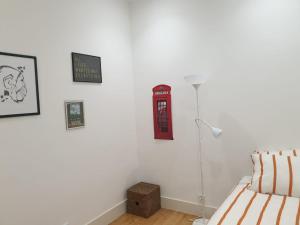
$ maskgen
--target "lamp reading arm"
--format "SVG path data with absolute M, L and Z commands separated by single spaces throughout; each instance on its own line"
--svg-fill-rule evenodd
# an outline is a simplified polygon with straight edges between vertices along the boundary
M 200 127 L 200 122 L 202 123 L 209 128 L 210 128 L 213 134 L 213 136 L 217 138 L 218 137 L 222 134 L 222 130 L 219 128 L 214 127 L 210 124 L 204 120 L 200 119 L 201 118 L 197 118 L 196 117 L 195 122 L 198 128 Z

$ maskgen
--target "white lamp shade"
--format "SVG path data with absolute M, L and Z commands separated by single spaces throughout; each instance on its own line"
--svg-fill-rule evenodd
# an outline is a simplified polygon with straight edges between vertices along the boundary
M 207 76 L 205 75 L 188 75 L 184 77 L 185 81 L 190 84 L 191 84 L 196 88 L 197 88 L 202 84 L 204 84 L 207 80 Z
M 212 127 L 212 131 L 213 135 L 216 139 L 218 137 L 222 134 L 222 130 L 220 128 Z

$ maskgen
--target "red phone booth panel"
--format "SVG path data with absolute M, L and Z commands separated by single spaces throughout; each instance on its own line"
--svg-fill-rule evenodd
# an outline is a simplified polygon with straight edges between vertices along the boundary
M 154 130 L 154 138 L 157 139 L 173 140 L 172 120 L 171 101 L 171 87 L 167 85 L 160 85 L 153 88 L 153 108 Z

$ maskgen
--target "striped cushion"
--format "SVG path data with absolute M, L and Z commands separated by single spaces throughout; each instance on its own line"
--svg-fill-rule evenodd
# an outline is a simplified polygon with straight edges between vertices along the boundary
M 252 157 L 254 165 L 254 172 L 250 188 L 252 190 L 260 193 L 273 194 L 284 195 L 296 197 L 300 197 L 300 157 L 288 156 L 283 156 L 263 154 L 253 154 Z
M 263 149 L 265 150 L 259 149 L 254 152 L 254 154 L 268 154 L 273 155 L 290 156 L 295 156 L 300 155 L 300 150 L 298 149 L 280 149 L 276 150 L 272 149 Z

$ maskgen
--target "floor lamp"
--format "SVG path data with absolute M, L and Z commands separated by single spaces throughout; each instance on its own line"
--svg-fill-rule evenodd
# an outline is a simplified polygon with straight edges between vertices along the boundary
M 218 137 L 222 134 L 222 130 L 218 128 L 212 126 L 211 124 L 200 118 L 199 105 L 199 88 L 202 84 L 206 82 L 206 77 L 202 75 L 191 75 L 183 77 L 185 80 L 194 87 L 196 95 L 196 115 L 195 122 L 198 132 L 198 146 L 199 150 L 200 166 L 200 183 L 201 189 L 200 193 L 201 193 L 200 197 L 201 203 L 201 214 L 198 219 L 194 221 L 193 225 L 204 225 L 208 223 L 208 220 L 206 219 L 205 210 L 205 191 L 204 187 L 203 166 L 203 161 L 201 140 L 201 136 L 200 125 L 202 124 L 206 126 L 211 130 L 213 135 L 216 139 Z

